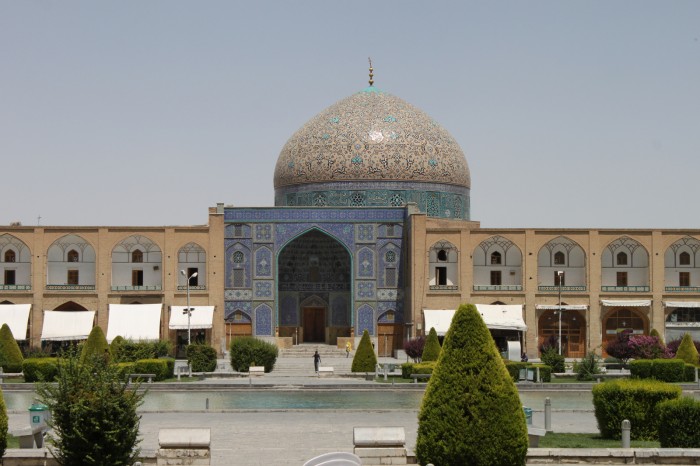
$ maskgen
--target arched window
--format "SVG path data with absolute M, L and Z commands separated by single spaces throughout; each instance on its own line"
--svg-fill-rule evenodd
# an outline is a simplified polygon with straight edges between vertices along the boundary
M 559 251 L 554 254 L 554 264 L 557 265 L 565 265 L 565 255 L 563 252 Z
M 244 254 L 240 251 L 235 251 L 233 254 L 233 262 L 237 264 L 243 263 L 244 261 Z
M 494 265 L 500 265 L 502 262 L 502 257 L 501 253 L 496 251 L 491 254 L 491 264 Z
M 443 249 L 442 249 L 438 251 L 437 256 L 438 261 L 443 262 L 447 261 L 448 257 L 448 256 L 447 252 Z
M 617 266 L 618 265 L 628 265 L 628 257 L 626 253 L 624 252 L 619 252 L 616 257 Z
M 70 250 L 67 254 L 67 262 L 79 262 L 79 254 L 78 252 L 74 250 Z
M 134 250 L 132 253 L 132 263 L 142 263 L 143 261 L 143 252 L 140 250 Z
M 15 262 L 16 260 L 16 255 L 14 251 L 12 250 L 7 250 L 5 253 L 4 257 L 4 261 L 7 262 Z
M 690 265 L 690 254 L 687 252 L 681 252 L 679 255 L 679 264 L 682 265 Z

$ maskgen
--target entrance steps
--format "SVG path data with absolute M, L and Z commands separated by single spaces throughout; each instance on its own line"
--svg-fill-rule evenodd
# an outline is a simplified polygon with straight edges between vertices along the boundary
M 315 376 L 313 357 L 315 351 L 318 351 L 321 357 L 320 367 L 333 367 L 335 377 L 341 375 L 350 375 L 354 351 L 347 357 L 344 349 L 340 349 L 332 345 L 318 344 L 302 344 L 291 347 L 293 348 L 280 349 L 279 355 L 273 369 L 272 374 L 276 376 L 287 376 L 291 377 L 308 376 Z

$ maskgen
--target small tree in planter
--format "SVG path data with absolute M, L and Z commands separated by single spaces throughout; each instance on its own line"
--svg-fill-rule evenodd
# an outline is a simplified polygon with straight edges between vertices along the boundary
M 437 361 L 440 354 L 441 348 L 437 334 L 435 329 L 432 326 L 426 340 L 425 345 L 422 356 L 422 362 Z
M 374 372 L 376 368 L 377 360 L 370 338 L 368 331 L 364 330 L 363 334 L 352 362 L 351 371 L 354 372 Z
M 427 387 L 420 410 L 416 451 L 419 464 L 454 465 L 524 465 L 528 446 L 528 437 L 525 417 L 516 387 L 508 372 L 488 329 L 474 305 L 462 305 L 455 314 L 444 341 L 441 353 Z

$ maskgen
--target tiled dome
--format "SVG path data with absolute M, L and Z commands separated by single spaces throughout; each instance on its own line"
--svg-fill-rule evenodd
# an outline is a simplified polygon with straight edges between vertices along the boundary
M 276 189 L 308 184 L 356 181 L 407 181 L 446 184 L 470 189 L 470 174 L 464 154 L 452 136 L 425 113 L 401 99 L 373 87 L 369 87 L 334 104 L 310 120 L 287 141 L 278 158 L 274 176 L 274 185 Z

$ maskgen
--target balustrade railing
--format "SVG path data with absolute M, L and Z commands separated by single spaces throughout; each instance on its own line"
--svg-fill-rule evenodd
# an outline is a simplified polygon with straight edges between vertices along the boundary
M 474 285 L 473 288 L 474 291 L 522 291 L 523 288 L 522 285 Z
M 95 285 L 60 285 L 53 284 L 49 285 L 46 285 L 46 290 L 74 291 L 89 291 L 97 289 Z
M 15 291 L 27 291 L 31 290 L 31 285 L 0 285 L 0 290 Z
M 577 292 L 586 291 L 587 289 L 586 285 L 574 286 L 562 286 L 560 287 L 556 285 L 547 285 L 545 286 L 538 286 L 538 291 L 553 292 L 559 292 L 561 287 L 561 292 Z
M 650 292 L 650 286 L 610 286 L 606 285 L 601 287 L 601 291 L 606 292 Z
M 159 291 L 162 289 L 161 285 L 137 286 L 132 286 L 120 285 L 118 286 L 112 286 L 111 289 L 113 291 Z

